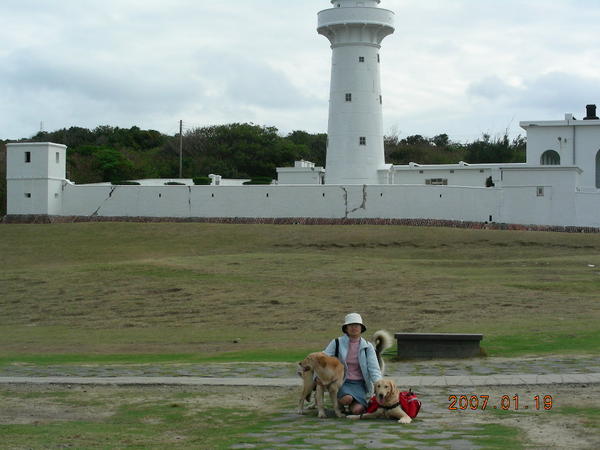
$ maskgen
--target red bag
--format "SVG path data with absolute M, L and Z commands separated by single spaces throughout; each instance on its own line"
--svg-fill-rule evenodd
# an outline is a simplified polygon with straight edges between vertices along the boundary
M 370 400 L 369 401 L 366 411 L 366 413 L 372 413 L 376 412 L 379 407 L 380 407 L 377 401 L 375 396 L 372 396 Z
M 400 392 L 399 397 L 399 402 L 402 409 L 409 417 L 414 418 L 418 415 L 421 407 L 421 401 L 418 399 L 416 394 L 410 390 L 407 392 Z M 366 413 L 373 413 L 381 407 L 377 401 L 374 395 L 370 400 L 367 408 Z
M 421 401 L 418 399 L 416 394 L 410 390 L 407 392 L 401 392 L 399 396 L 400 406 L 411 418 L 415 418 L 418 414 L 420 410 L 421 406 Z

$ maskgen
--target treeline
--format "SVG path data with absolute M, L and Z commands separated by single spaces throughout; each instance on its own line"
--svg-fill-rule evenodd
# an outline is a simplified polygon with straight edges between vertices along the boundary
M 313 134 L 302 131 L 295 131 L 284 136 L 280 134 L 277 128 L 244 123 L 235 123 L 226 125 L 210 126 L 191 130 L 183 134 L 183 178 L 201 177 L 213 173 L 228 178 L 276 177 L 276 167 L 289 166 L 301 159 L 311 161 L 320 166 L 325 166 L 327 136 L 323 133 Z M 129 129 L 107 126 L 100 126 L 92 130 L 76 127 L 49 132 L 41 132 L 30 138 L 21 141 L 52 142 L 67 145 L 67 178 L 78 184 L 120 180 L 150 178 L 177 178 L 179 174 L 179 157 L 180 135 L 169 136 L 153 130 L 142 130 L 135 126 Z M 493 138 L 487 134 L 468 144 L 452 142 L 445 133 L 429 139 L 418 134 L 401 139 L 397 136 L 386 136 L 385 141 L 386 162 L 394 164 L 406 164 L 410 162 L 425 164 L 446 164 L 464 161 L 471 163 L 510 162 L 525 162 L 525 139 L 520 136 L 511 140 L 506 133 L 501 137 Z M 3 150 L 0 155 L 0 214 L 6 214 L 6 158 L 5 141 L 0 141 Z
M 447 134 L 441 134 L 431 138 L 427 138 L 420 135 L 414 135 L 401 139 L 397 136 L 386 136 L 384 142 L 386 162 L 394 164 L 406 164 L 413 162 L 424 164 L 453 164 L 463 161 L 473 164 L 480 163 L 507 163 L 526 162 L 526 139 L 520 135 L 511 140 L 505 131 L 504 136 L 492 138 L 489 134 L 483 134 L 481 138 L 466 144 L 451 142 Z
M 228 178 L 249 178 L 259 176 L 275 177 L 277 167 L 293 164 L 295 160 L 304 159 L 325 165 L 326 134 L 313 134 L 297 131 L 281 137 L 276 128 L 236 123 L 195 129 L 184 133 L 183 140 L 182 176 L 187 179 L 213 173 Z M 67 177 L 76 183 L 88 183 L 130 179 L 153 178 L 174 178 L 179 176 L 180 135 L 168 136 L 153 130 L 142 130 L 137 127 L 126 129 L 104 126 L 91 130 L 75 127 L 52 132 L 40 132 L 30 140 L 55 142 L 67 145 Z

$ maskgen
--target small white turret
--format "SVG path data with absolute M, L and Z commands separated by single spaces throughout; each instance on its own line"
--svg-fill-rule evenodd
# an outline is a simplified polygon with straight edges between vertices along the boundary
M 379 52 L 383 39 L 394 32 L 394 12 L 378 8 L 379 0 L 332 0 L 333 8 L 319 12 L 318 32 L 329 39 L 333 53 L 331 79 L 326 171 L 326 184 L 379 184 L 377 171 L 385 168 L 382 111 L 383 95 L 381 91 L 380 72 L 380 56 Z
M 62 208 L 62 190 L 63 184 L 66 180 L 66 146 L 52 143 L 13 143 L 7 145 L 7 215 L 57 215 L 61 213 Z

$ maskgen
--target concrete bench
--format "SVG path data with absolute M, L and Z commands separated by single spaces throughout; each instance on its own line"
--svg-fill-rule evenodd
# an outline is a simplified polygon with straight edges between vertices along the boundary
M 429 333 L 397 333 L 395 336 L 397 343 L 397 359 L 423 359 L 466 358 L 481 356 L 480 342 L 484 336 L 480 334 Z

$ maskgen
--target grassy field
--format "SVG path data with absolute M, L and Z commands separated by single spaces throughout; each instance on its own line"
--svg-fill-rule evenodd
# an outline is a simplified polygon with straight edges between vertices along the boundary
M 240 435 L 261 430 L 272 416 L 276 410 L 252 408 L 258 401 L 246 395 L 247 401 L 229 399 L 220 407 L 218 395 L 223 396 L 219 389 L 194 388 L 190 389 L 166 388 L 119 388 L 79 387 L 71 389 L 45 387 L 41 389 L 16 387 L 0 388 L 0 398 L 13 412 L 0 413 L 0 433 L 3 437 L 2 448 L 81 448 L 188 448 L 205 449 L 228 448 Z M 257 393 L 268 399 L 287 400 L 291 396 L 259 389 Z
M 320 349 L 339 332 L 339 325 L 345 312 L 361 312 L 371 332 L 382 327 L 394 332 L 472 332 L 485 334 L 482 344 L 489 356 L 562 353 L 598 353 L 600 340 L 600 235 L 378 226 L 290 226 L 191 224 L 86 223 L 51 225 L 0 225 L 0 253 L 4 262 L 0 277 L 0 364 L 22 360 L 34 362 L 257 360 L 293 361 L 306 352 Z

